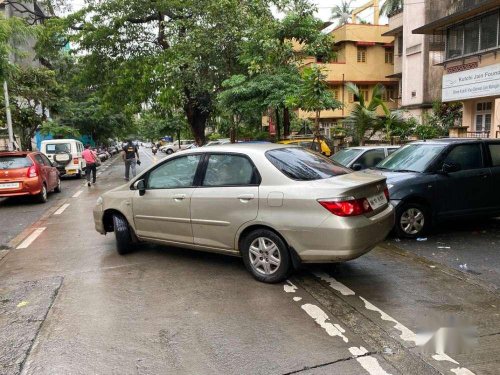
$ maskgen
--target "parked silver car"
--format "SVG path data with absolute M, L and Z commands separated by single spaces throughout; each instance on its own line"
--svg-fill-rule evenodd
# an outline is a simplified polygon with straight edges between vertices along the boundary
M 350 168 L 356 171 L 374 167 L 392 153 L 399 149 L 399 146 L 388 146 L 366 146 L 352 147 L 341 150 L 333 155 L 331 159 L 340 164 L 348 168 Z
M 98 233 L 115 232 L 118 252 L 123 255 L 137 242 L 146 241 L 238 256 L 242 256 L 246 266 L 256 279 L 265 282 L 277 282 L 286 278 L 290 271 L 301 262 L 312 263 L 340 262 L 356 258 L 369 251 L 388 234 L 394 223 L 393 207 L 388 203 L 388 192 L 384 177 L 349 170 L 318 154 L 295 146 L 262 143 L 258 144 L 233 144 L 194 149 L 170 156 L 145 171 L 131 182 L 108 192 L 99 198 L 94 211 L 95 226 Z

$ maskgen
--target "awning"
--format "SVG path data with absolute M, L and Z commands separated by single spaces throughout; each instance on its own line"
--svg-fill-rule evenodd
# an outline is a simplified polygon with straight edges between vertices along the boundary
M 403 32 L 403 26 L 399 26 L 399 27 L 392 29 L 382 34 L 382 36 L 394 36 Z
M 444 30 L 451 25 L 471 18 L 482 13 L 495 9 L 498 9 L 500 6 L 498 0 L 486 0 L 482 2 L 482 3 L 469 8 L 458 11 L 457 12 L 429 23 L 416 29 L 411 33 L 416 34 L 432 34 L 438 31 Z
M 402 73 L 396 73 L 386 76 L 386 78 L 402 78 Z

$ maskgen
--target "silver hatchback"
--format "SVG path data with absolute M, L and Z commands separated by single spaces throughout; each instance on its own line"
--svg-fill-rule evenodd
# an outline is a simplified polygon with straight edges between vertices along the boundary
M 393 209 L 388 200 L 388 192 L 384 177 L 351 171 L 318 154 L 298 147 L 266 143 L 226 145 L 194 149 L 167 158 L 145 171 L 131 182 L 108 192 L 98 199 L 94 212 L 96 230 L 101 233 L 115 232 L 118 253 L 123 254 L 131 250 L 134 244 L 144 241 L 231 255 L 241 256 L 247 268 L 257 280 L 270 283 L 282 281 L 299 263 L 323 263 L 347 261 L 358 257 L 369 251 L 389 233 L 394 223 Z

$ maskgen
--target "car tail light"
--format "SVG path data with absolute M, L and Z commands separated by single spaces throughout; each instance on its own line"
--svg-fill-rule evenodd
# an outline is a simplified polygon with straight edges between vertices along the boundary
M 390 202 L 390 196 L 388 187 L 387 186 L 384 190 L 384 194 L 388 202 L 389 200 Z
M 79 159 L 78 158 L 74 158 L 73 160 L 73 164 L 78 165 L 79 163 Z
M 36 167 L 37 166 L 33 165 L 29 167 L 27 173 L 27 177 L 31 178 L 36 177 L 38 176 L 38 172 Z
M 358 216 L 368 212 L 373 211 L 367 199 L 365 198 L 359 199 L 349 198 L 344 199 L 335 199 L 329 200 L 327 199 L 318 201 L 322 206 L 332 213 L 337 216 L 345 217 L 352 216 Z

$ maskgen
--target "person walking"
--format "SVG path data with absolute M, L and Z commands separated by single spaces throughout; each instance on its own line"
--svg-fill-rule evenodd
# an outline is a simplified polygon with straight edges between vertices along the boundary
M 133 144 L 134 143 L 129 139 L 123 148 L 123 152 L 122 156 L 125 164 L 125 173 L 124 180 L 129 181 L 130 168 L 132 172 L 132 177 L 136 177 L 136 165 L 140 163 L 139 154 L 137 146 Z
M 86 144 L 85 149 L 82 153 L 82 157 L 83 157 L 86 163 L 85 173 L 87 182 L 87 184 L 90 188 L 91 184 L 91 173 L 92 175 L 92 183 L 95 184 L 96 182 L 96 177 L 97 159 L 98 161 L 97 156 L 90 148 L 90 144 Z

